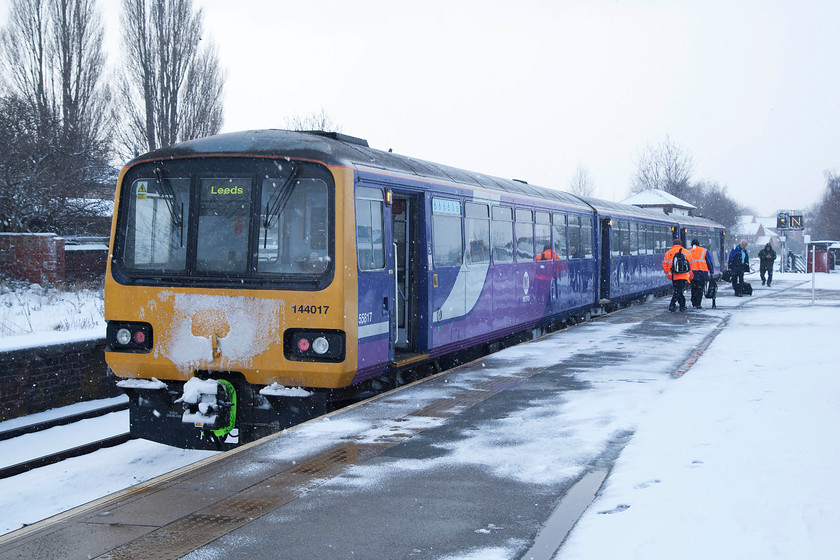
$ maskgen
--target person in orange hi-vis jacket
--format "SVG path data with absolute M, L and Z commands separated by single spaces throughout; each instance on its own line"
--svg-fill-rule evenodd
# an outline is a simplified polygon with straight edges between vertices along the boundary
M 687 256 L 693 276 L 691 280 L 691 303 L 694 308 L 702 308 L 702 302 L 705 290 L 705 285 L 711 278 L 710 274 L 713 269 L 713 264 L 710 256 L 708 250 L 701 246 L 697 239 L 693 239 L 689 250 Z
M 688 250 L 683 247 L 681 239 L 674 238 L 672 247 L 664 254 L 662 265 L 664 272 L 672 280 L 673 292 L 672 298 L 669 305 L 669 311 L 675 312 L 678 304 L 680 311 L 686 311 L 686 302 L 683 292 L 691 278 L 693 276 L 688 265 Z M 673 271 L 675 257 L 678 252 L 682 254 L 686 265 L 687 271 L 683 272 Z

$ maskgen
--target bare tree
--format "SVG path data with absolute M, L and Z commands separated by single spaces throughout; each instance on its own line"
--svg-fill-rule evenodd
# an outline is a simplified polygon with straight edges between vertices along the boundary
M 631 193 L 638 193 L 650 189 L 658 189 L 683 199 L 690 188 L 690 181 L 694 171 L 694 164 L 692 156 L 682 148 L 671 141 L 670 137 L 666 137 L 666 140 L 654 146 L 649 145 L 639 158 L 637 170 L 632 182 Z
M 810 210 L 808 218 L 812 223 L 808 226 L 815 238 L 836 240 L 840 239 L 840 175 L 833 171 L 826 171 L 826 185 L 824 193 L 820 201 Z
M 746 208 L 728 196 L 727 187 L 716 182 L 702 181 L 693 185 L 686 193 L 685 200 L 696 207 L 694 214 L 714 220 L 723 225 L 730 230 L 737 225 L 739 216 L 747 212 Z
M 342 132 L 342 127 L 333 121 L 322 106 L 319 112 L 312 113 L 305 115 L 296 114 L 285 119 L 285 125 L 289 130 L 302 131 L 315 131 L 338 132 Z
M 576 195 L 583 196 L 593 196 L 595 188 L 594 184 L 587 169 L 581 164 L 578 165 L 570 183 L 570 192 Z
M 125 71 L 120 80 L 118 109 L 122 117 L 119 141 L 128 153 L 150 150 L 218 132 L 223 123 L 223 90 L 226 77 L 220 67 L 216 49 L 209 40 L 202 41 L 203 11 L 194 9 L 192 0 L 123 0 L 121 19 L 126 60 Z
M 0 50 L 5 88 L 3 97 L 4 131 L 13 133 L 6 150 L 0 151 L 0 167 L 15 170 L 0 181 L 4 200 L 14 199 L 15 217 L 4 216 L 2 228 L 12 231 L 42 231 L 49 229 L 73 234 L 93 211 L 85 199 L 88 192 L 103 190 L 103 184 L 113 181 L 113 169 L 109 166 L 108 113 L 109 94 L 103 76 L 103 25 L 94 0 L 11 0 L 8 22 L 0 34 Z

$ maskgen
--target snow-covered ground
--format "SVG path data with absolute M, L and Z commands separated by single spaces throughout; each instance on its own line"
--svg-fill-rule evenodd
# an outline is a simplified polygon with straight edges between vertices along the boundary
M 660 559 L 760 558 L 767 559 L 834 558 L 839 547 L 840 491 L 833 474 L 840 461 L 840 380 L 836 375 L 837 332 L 840 325 L 840 274 L 816 275 L 816 298 L 812 305 L 810 276 L 777 274 L 772 289 L 763 288 L 751 277 L 756 292 L 752 298 L 733 298 L 731 288 L 722 287 L 718 310 L 689 311 L 726 317 L 726 326 L 684 377 L 673 379 L 651 374 L 656 344 L 697 344 L 691 333 L 665 341 L 639 341 L 639 348 L 648 349 L 620 374 L 606 372 L 588 389 L 570 392 L 562 407 L 553 402 L 510 421 L 511 437 L 475 433 L 445 459 L 480 464 L 502 454 L 507 471 L 498 476 L 533 479 L 535 484 L 580 473 L 590 455 L 598 455 L 605 434 L 632 431 L 633 436 L 622 452 L 601 491 L 554 558 L 560 560 L 603 558 Z M 181 451 L 140 441 L 30 472 L 0 484 L 0 531 L 8 531 L 209 455 L 205 452 Z M 556 351 L 578 344 L 594 345 L 606 355 L 615 350 L 608 334 L 621 327 L 600 321 L 556 334 L 557 341 L 535 341 Z M 341 416 L 316 421 L 283 437 L 327 445 L 331 439 L 340 439 L 348 429 L 374 434 L 383 427 L 352 425 Z M 449 560 L 516 558 L 516 549 L 488 548 L 445 558 Z M 359 484 L 376 483 L 377 469 L 360 466 L 349 478 Z M 545 361 L 551 354 L 519 346 L 502 351 L 515 359 L 535 354 Z M 540 444 L 520 438 L 522 434 L 540 434 Z M 646 304 L 665 308 L 664 300 Z
M 104 304 L 102 289 L 82 289 L 75 291 L 65 291 L 36 284 L 12 287 L 0 283 L 0 351 L 16 349 L 42 345 L 100 338 L 105 337 Z
M 835 559 L 840 549 L 840 484 L 836 483 L 840 460 L 840 380 L 837 369 L 838 335 L 840 328 L 840 297 L 811 300 L 811 276 L 776 274 L 773 288 L 799 280 L 807 282 L 780 294 L 781 299 L 759 297 L 766 292 L 753 277 L 755 296 L 742 308 L 733 311 L 725 329 L 684 377 L 674 381 L 654 404 L 638 416 L 635 433 L 610 474 L 603 491 L 577 525 L 555 559 L 566 560 L 602 558 L 690 560 L 729 559 Z M 840 292 L 840 274 L 816 275 L 816 289 Z M 724 305 L 733 300 L 731 296 L 720 301 Z

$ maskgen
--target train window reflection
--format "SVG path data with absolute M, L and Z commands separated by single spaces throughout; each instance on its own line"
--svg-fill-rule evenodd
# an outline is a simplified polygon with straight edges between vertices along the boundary
M 283 189 L 286 180 L 278 178 L 267 178 L 262 181 L 261 200 L 260 233 L 257 270 L 261 273 L 300 274 L 322 274 L 329 266 L 329 200 L 327 184 L 320 179 L 295 179 L 279 197 L 281 203 L 274 214 L 268 201 L 278 200 L 278 189 Z
M 553 215 L 553 245 L 554 251 L 560 258 L 565 259 L 567 256 L 567 227 L 566 222 L 567 218 L 565 214 L 557 213 Z
M 580 216 L 569 216 L 568 221 L 568 232 L 569 254 L 569 258 L 582 258 L 581 247 L 581 236 L 580 223 L 581 221 Z
M 583 257 L 588 258 L 593 257 L 592 233 L 592 219 L 584 216 L 581 223 L 581 246 Z
M 129 217 L 126 245 L 125 261 L 128 267 L 138 269 L 172 271 L 183 271 L 186 266 L 186 234 L 188 230 L 190 180 L 186 178 L 165 178 L 167 188 L 156 178 L 145 178 L 134 181 L 131 187 Z
M 201 272 L 233 272 L 244 273 L 247 269 L 252 187 L 250 178 L 212 178 L 200 180 L 200 199 L 198 225 L 198 240 L 196 258 L 196 269 Z
M 513 262 L 513 226 L 512 209 L 508 207 L 494 206 L 492 210 L 492 231 L 491 229 L 493 258 L 494 263 L 509 263 Z
M 383 233 L 384 215 L 383 195 L 381 190 L 367 187 L 356 187 L 356 219 L 357 255 L 359 270 L 379 270 L 384 268 L 385 264 L 384 237 Z
M 490 260 L 490 231 L 489 210 L 487 204 L 478 204 L 466 202 L 465 207 L 465 212 L 467 217 L 465 221 L 465 234 L 467 242 L 467 246 L 466 259 L 469 264 L 477 264 L 488 263 Z
M 461 205 L 460 201 L 438 198 L 433 198 L 433 212 L 432 227 L 433 255 L 434 265 L 438 267 L 449 266 L 458 266 L 462 265 L 463 251 L 461 215 Z

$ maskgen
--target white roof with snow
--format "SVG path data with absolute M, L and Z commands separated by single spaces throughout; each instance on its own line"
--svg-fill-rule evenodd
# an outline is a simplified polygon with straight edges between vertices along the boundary
M 641 206 L 673 206 L 682 208 L 693 209 L 697 207 L 664 191 L 657 189 L 649 189 L 625 199 L 622 203 L 627 204 Z

